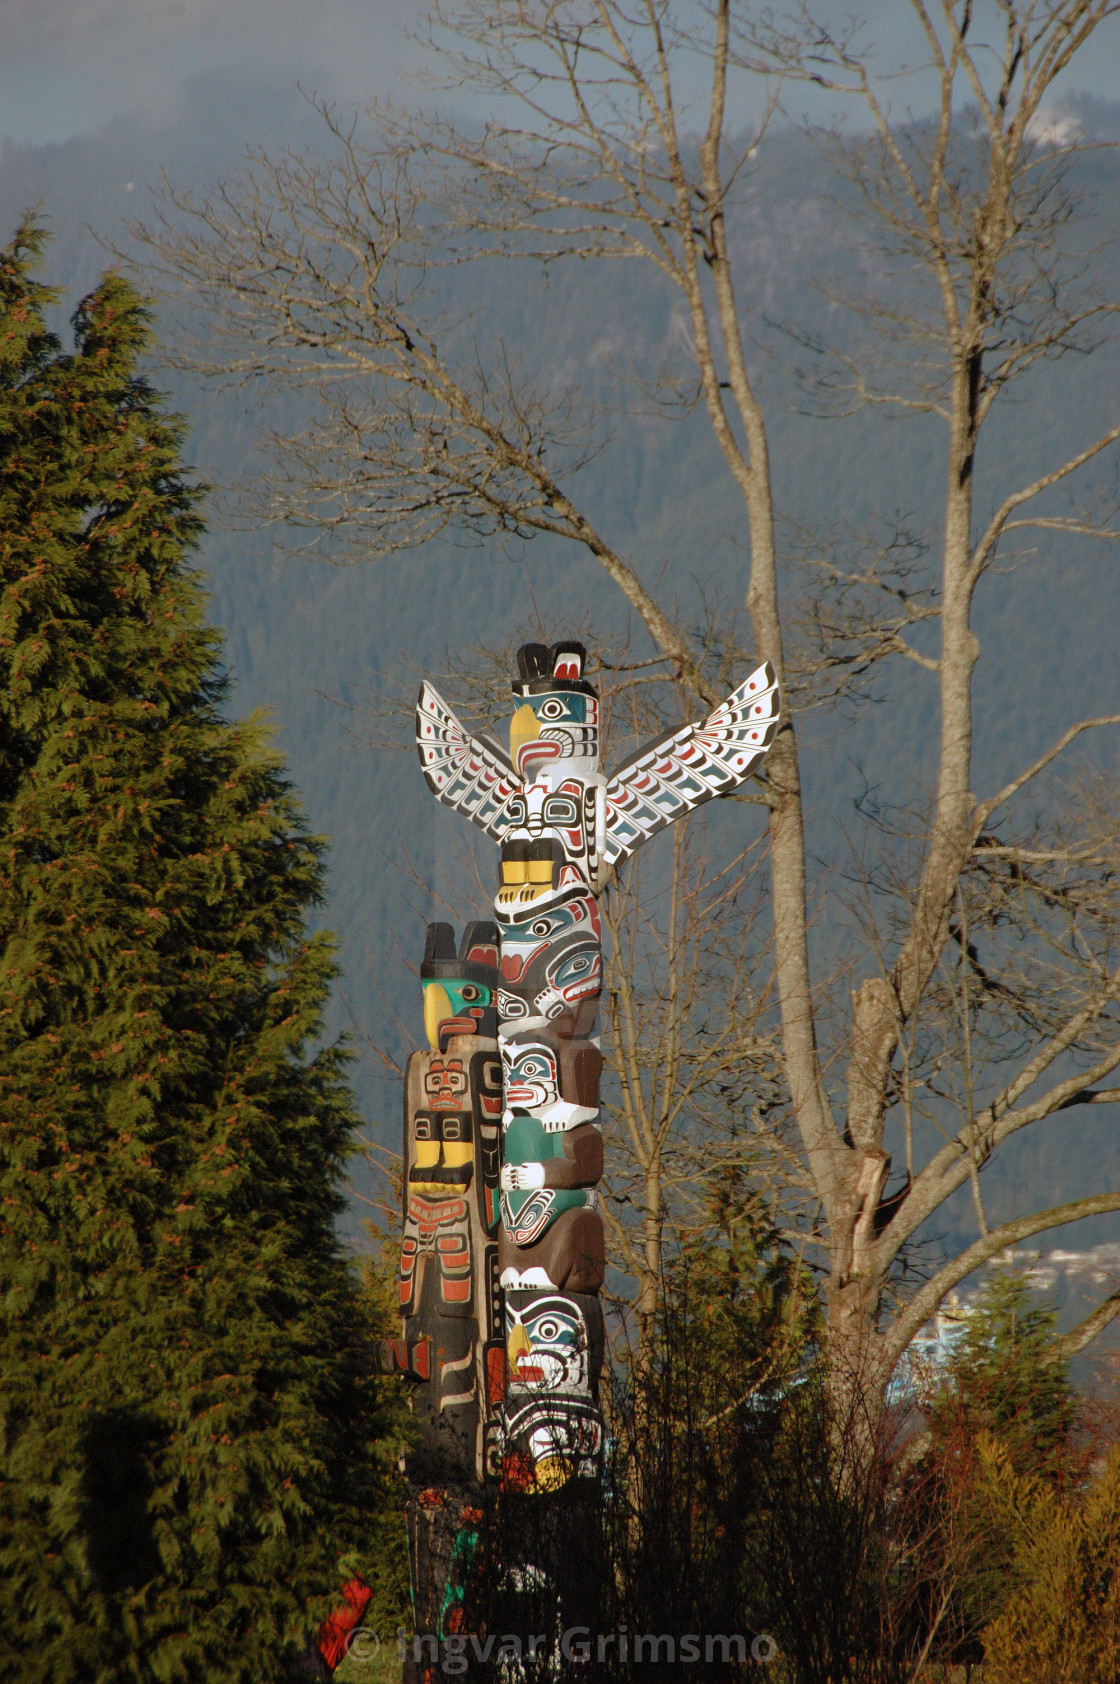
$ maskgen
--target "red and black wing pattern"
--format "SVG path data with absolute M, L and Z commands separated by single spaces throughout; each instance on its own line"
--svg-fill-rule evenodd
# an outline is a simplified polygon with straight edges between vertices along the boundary
M 605 861 L 613 865 L 636 850 L 647 839 L 686 812 L 742 783 L 767 750 L 778 728 L 780 700 L 775 673 L 767 661 L 755 671 L 700 724 L 690 724 L 668 732 L 640 750 L 616 770 L 607 783 Z
M 515 795 L 523 809 L 519 780 L 511 763 L 498 748 L 470 735 L 434 687 L 425 681 L 421 686 L 416 715 L 416 739 L 420 761 L 428 786 L 441 802 L 461 812 L 497 841 L 514 822 L 509 809 Z

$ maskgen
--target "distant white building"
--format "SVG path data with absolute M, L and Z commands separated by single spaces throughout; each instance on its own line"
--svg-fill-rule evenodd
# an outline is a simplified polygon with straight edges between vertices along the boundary
M 1055 1248 L 1045 1252 L 1037 1249 L 1009 1249 L 997 1260 L 1002 1266 L 1015 1266 L 1037 1291 L 1048 1291 L 1059 1285 L 1081 1287 L 1115 1286 L 1120 1283 L 1120 1242 L 1109 1242 L 1081 1252 Z
M 1102 1296 L 1100 1289 L 1120 1286 L 1120 1242 L 1110 1242 L 1082 1251 L 1008 1248 L 989 1267 L 1014 1268 L 1038 1293 L 1090 1293 L 1095 1298 Z M 953 1292 L 947 1298 L 934 1318 L 921 1329 L 896 1369 L 887 1395 L 894 1404 L 917 1400 L 925 1392 L 932 1391 L 966 1329 L 978 1293 L 975 1288 L 963 1295 Z

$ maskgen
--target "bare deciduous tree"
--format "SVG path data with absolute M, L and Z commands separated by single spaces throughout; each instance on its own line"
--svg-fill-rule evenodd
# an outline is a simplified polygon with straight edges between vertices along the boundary
M 448 526 L 481 536 L 551 534 L 586 548 L 620 589 L 684 688 L 709 703 L 720 693 L 710 659 L 575 500 L 581 465 L 607 443 L 597 414 L 500 356 L 478 359 L 448 310 L 456 264 L 512 258 L 648 261 L 684 302 L 691 381 L 743 506 L 750 553 L 744 593 L 756 653 L 776 666 L 787 699 L 855 696 L 870 664 L 896 657 L 936 679 L 939 703 L 937 771 L 928 806 L 912 823 L 892 819 L 856 896 L 863 950 L 849 1004 L 814 981 L 810 962 L 808 878 L 795 710 L 789 708 L 766 765 L 773 962 L 785 1084 L 813 1197 L 835 1387 L 874 1404 L 908 1341 L 948 1291 L 1008 1245 L 1076 1218 L 1120 1209 L 1120 1190 L 988 1225 L 981 1172 L 1011 1135 L 1065 1108 L 1114 1100 L 1108 1081 L 1120 1063 L 1114 828 L 1104 787 L 1070 801 L 1043 786 L 1067 746 L 1120 716 L 1081 721 L 1000 789 L 973 794 L 976 590 L 1025 530 L 1115 538 L 1111 509 L 1054 502 L 1120 439 L 1120 424 L 1076 442 L 1029 482 L 1005 484 L 990 510 L 977 507 L 974 467 L 995 404 L 1039 364 L 1101 342 L 1115 305 L 1094 296 L 1088 270 L 1068 240 L 1077 148 L 1039 139 L 1040 113 L 1056 82 L 1118 9 L 1115 0 L 911 0 L 932 118 L 896 117 L 855 31 L 842 36 L 805 7 L 782 20 L 735 0 L 434 0 L 430 36 L 452 78 L 490 99 L 492 120 L 475 129 L 375 112 L 372 141 L 328 113 L 336 147 L 330 162 L 262 154 L 210 198 L 169 193 L 159 220 L 140 231 L 156 270 L 204 312 L 206 340 L 183 353 L 197 368 L 313 391 L 319 406 L 307 430 L 272 436 L 274 470 L 257 489 L 257 513 L 378 555 L 416 544 Z M 834 351 L 814 343 L 825 407 L 921 412 L 943 423 L 945 473 L 938 555 L 916 592 L 907 533 L 846 553 L 831 540 L 805 558 L 811 582 L 792 611 L 810 667 L 788 664 L 779 582 L 780 552 L 764 401 L 751 373 L 728 222 L 762 130 L 735 144 L 727 115 L 736 77 L 773 91 L 799 80 L 859 104 L 864 127 L 824 137 L 855 188 L 878 255 L 878 287 L 854 299 L 863 343 Z M 907 1297 L 896 1286 L 898 1258 L 953 1193 L 972 1185 L 979 1237 Z M 887 1130 L 899 1122 L 906 1146 L 906 1182 L 888 1196 Z M 945 1138 L 925 1162 L 916 1162 L 913 1123 L 923 1109 Z M 657 1127 L 634 1111 L 638 1155 L 657 1156 Z M 705 75 L 707 111 L 695 137 L 688 102 Z M 630 1053 L 624 1010 L 616 1027 L 623 1071 Z M 938 628 L 936 650 L 914 634 L 920 623 Z

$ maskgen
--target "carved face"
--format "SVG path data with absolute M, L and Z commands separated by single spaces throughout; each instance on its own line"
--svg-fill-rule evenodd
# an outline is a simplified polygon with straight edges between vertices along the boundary
M 500 925 L 501 979 L 499 1010 L 502 1020 L 533 1015 L 549 1016 L 543 1008 L 530 1009 L 531 1003 L 544 987 L 563 999 L 562 990 L 576 979 L 560 961 L 577 949 L 600 953 L 602 934 L 600 913 L 594 895 L 578 894 L 555 906 L 539 910 L 532 917 Z M 507 1000 L 518 996 L 525 1004 L 507 1009 Z M 594 987 L 586 987 L 584 993 L 594 992 Z M 554 969 L 557 977 L 549 977 Z
M 529 987 L 523 986 L 516 992 L 500 990 L 499 1001 L 503 1021 L 514 1027 L 522 1020 L 527 1026 L 534 1022 L 551 1022 L 571 1012 L 578 1003 L 598 995 L 601 989 L 602 973 L 601 951 L 597 945 L 589 942 L 575 945 L 557 954 L 547 966 L 533 969 L 526 978 Z
M 443 978 L 438 980 L 423 979 L 423 991 L 425 1028 L 431 1048 L 438 1052 L 442 1038 L 453 1034 L 476 1034 L 493 1036 L 496 1024 L 494 1009 L 496 989 L 474 981 L 463 979 Z
M 459 1111 L 467 1108 L 468 1079 L 461 1060 L 433 1057 L 423 1079 L 429 1107 L 432 1111 Z
M 547 989 L 543 1003 L 543 1015 L 549 1017 L 585 998 L 600 991 L 602 978 L 601 950 L 597 944 L 582 942 L 567 946 L 552 959 L 547 968 Z
M 588 1334 L 582 1311 L 571 1298 L 543 1293 L 519 1308 L 507 1300 L 506 1315 L 507 1347 L 511 1393 L 543 1393 L 588 1396 L 590 1387 Z
M 425 996 L 430 989 L 442 989 L 446 994 L 451 1016 L 480 1016 L 483 1010 L 492 1002 L 493 992 L 489 987 L 475 982 L 444 979 L 440 981 L 424 981 Z
M 451 1036 L 474 1035 L 492 1039 L 497 1033 L 496 993 L 498 948 L 496 928 L 488 921 L 469 922 L 457 947 L 453 926 L 439 921 L 427 925 L 425 954 L 420 973 L 423 997 L 425 1030 L 431 1050 L 437 1054 L 445 1052 Z
M 598 781 L 567 775 L 571 768 L 562 770 L 551 783 L 544 780 L 526 782 L 518 793 L 510 797 L 507 806 L 511 836 L 515 837 L 522 833 L 531 840 L 547 835 L 559 841 L 567 858 L 578 864 L 585 856 L 592 842 L 596 823 L 595 796 Z
M 522 682 L 513 688 L 520 701 L 510 725 L 510 753 L 520 786 L 508 796 L 506 808 L 507 829 L 503 837 L 501 885 L 495 903 L 499 917 L 508 921 L 564 898 L 575 888 L 598 883 L 605 818 L 605 780 L 598 771 L 598 698 L 581 676 L 585 655 L 581 645 L 525 645 L 518 654 Z
M 555 1103 L 559 1096 L 559 1075 L 556 1053 L 544 1043 L 515 1044 L 507 1041 L 501 1045 L 505 1079 L 505 1104 L 507 1109 L 531 1112 L 540 1111 Z
M 556 761 L 578 761 L 580 773 L 594 772 L 598 762 L 598 701 L 596 697 L 563 689 L 526 696 L 512 718 L 510 732 L 511 759 L 522 778 L 535 778 Z

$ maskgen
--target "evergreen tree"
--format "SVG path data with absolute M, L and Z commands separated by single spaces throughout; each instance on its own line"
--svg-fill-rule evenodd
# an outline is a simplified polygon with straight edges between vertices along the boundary
M 44 236 L 29 222 L 0 256 L 0 1275 L 4 1311 L 0 1334 L 0 1674 L 29 1684 L 78 1680 L 276 1680 L 337 1595 L 340 1553 L 360 1547 L 365 1515 L 378 1500 L 377 1417 L 356 1286 L 333 1234 L 353 1110 L 340 1049 L 315 1050 L 334 967 L 330 940 L 305 928 L 323 884 L 322 845 L 309 835 L 261 724 L 224 719 L 219 634 L 204 624 L 205 593 L 186 558 L 200 537 L 199 492 L 184 479 L 181 429 L 137 368 L 150 338 L 148 311 L 127 281 L 111 273 L 76 312 L 72 352 L 46 331 L 44 312 L 56 295 L 34 279 Z
M 1039 1492 L 1057 1493 L 1078 1480 L 1084 1451 L 1077 1446 L 1078 1402 L 1068 1379 L 1068 1367 L 1054 1348 L 1056 1311 L 1036 1299 L 1028 1281 L 1011 1269 L 990 1273 L 970 1306 L 966 1327 L 925 1406 L 930 1428 L 929 1447 L 904 1478 L 894 1512 L 901 1568 L 893 1599 L 913 1650 L 920 1649 L 933 1625 L 932 1654 L 947 1663 L 970 1666 L 983 1658 L 982 1632 L 1005 1606 L 1017 1546 L 1007 1519 L 1006 1492 L 1022 1480 Z
M 935 1402 L 935 1418 L 944 1438 L 975 1440 L 980 1431 L 989 1433 L 1004 1447 L 1016 1469 L 1058 1479 L 1076 1413 L 1068 1376 L 1068 1364 L 1054 1356 L 1056 1310 L 1036 1300 L 1027 1279 L 1009 1269 L 998 1269 L 987 1276 L 972 1305 L 963 1334 L 951 1356 L 941 1394 Z

